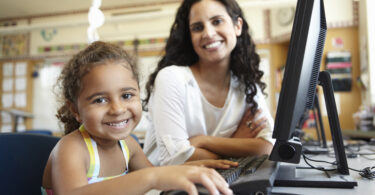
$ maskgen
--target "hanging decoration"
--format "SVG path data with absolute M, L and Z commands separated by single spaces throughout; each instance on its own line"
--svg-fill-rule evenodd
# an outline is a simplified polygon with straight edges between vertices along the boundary
M 89 26 L 87 30 L 88 40 L 88 42 L 89 44 L 95 41 L 99 40 L 99 35 L 97 31 L 97 28 L 101 27 L 104 23 L 105 20 L 103 12 L 99 9 L 101 5 L 102 0 L 92 0 L 92 5 L 89 10 L 88 15 Z

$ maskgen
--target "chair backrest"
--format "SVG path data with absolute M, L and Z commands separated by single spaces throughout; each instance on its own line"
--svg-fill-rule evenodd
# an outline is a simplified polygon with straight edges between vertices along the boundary
M 35 194 L 40 195 L 41 193 L 40 188 L 42 184 L 42 179 L 45 166 L 51 151 L 59 140 L 59 137 L 38 134 L 20 133 L 0 133 L 0 194 L 8 195 L 11 194 Z

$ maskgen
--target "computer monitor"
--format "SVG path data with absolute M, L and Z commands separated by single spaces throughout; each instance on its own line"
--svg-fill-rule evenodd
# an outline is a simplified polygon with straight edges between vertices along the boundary
M 314 99 L 318 83 L 323 86 L 323 90 L 327 108 L 337 166 L 336 175 L 331 175 L 328 178 L 322 170 L 322 175 L 314 173 L 311 175 L 303 173 L 297 170 L 295 165 L 280 165 L 278 173 L 274 185 L 287 186 L 314 187 L 331 187 L 352 188 L 358 184 L 349 176 L 349 171 L 342 138 L 333 92 L 332 83 L 329 73 L 325 72 L 320 72 L 320 67 L 327 28 L 323 0 L 298 0 L 296 10 L 288 53 L 277 110 L 275 121 L 273 136 L 276 140 L 275 144 L 271 153 L 269 159 L 273 161 L 293 163 L 298 164 L 300 160 L 302 151 L 302 145 L 298 138 L 293 136 L 297 125 L 306 109 L 313 107 Z

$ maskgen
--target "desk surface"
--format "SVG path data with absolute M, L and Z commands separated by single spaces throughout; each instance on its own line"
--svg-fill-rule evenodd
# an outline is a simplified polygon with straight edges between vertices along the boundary
M 284 187 L 273 187 L 272 192 L 279 193 L 301 194 L 308 195 L 339 195 L 368 194 L 375 193 L 375 180 L 369 180 L 361 177 L 357 172 L 350 170 L 350 176 L 358 182 L 358 186 L 352 189 L 325 188 L 318 188 Z M 347 158 L 349 168 L 358 169 L 356 170 L 362 169 L 366 167 L 370 167 L 375 166 L 375 155 L 371 155 L 361 156 L 361 155 L 356 158 Z M 315 156 L 308 156 L 314 159 L 321 160 L 325 160 L 331 162 L 335 161 L 334 156 L 330 157 L 326 155 L 319 155 Z M 360 153 L 375 153 L 375 146 L 362 146 Z M 325 167 L 329 167 L 329 165 L 320 163 L 310 162 L 315 165 L 320 165 Z M 305 162 L 301 159 L 300 166 L 306 166 Z M 371 171 L 375 171 L 374 169 Z
M 273 187 L 272 192 L 276 194 L 278 193 L 291 194 L 316 195 L 339 195 L 368 194 L 375 193 L 375 180 L 369 180 L 361 177 L 357 172 L 350 170 L 350 175 L 358 182 L 358 186 L 352 189 L 325 188 L 286 187 Z M 348 166 L 357 170 L 362 169 L 366 167 L 370 167 L 375 166 L 375 155 L 367 155 L 365 156 L 359 156 L 356 158 L 348 158 Z M 335 161 L 334 157 L 329 156 L 325 155 L 308 156 L 308 157 L 319 160 L 325 160 L 331 162 Z M 365 146 L 361 148 L 361 153 L 375 153 L 375 146 Z M 152 190 L 145 195 L 157 195 L 161 192 L 156 190 Z M 329 167 L 329 164 L 323 164 L 312 162 L 310 162 L 314 165 L 320 165 L 325 167 Z M 301 158 L 300 166 L 306 166 L 305 162 Z M 371 171 L 375 171 L 374 169 Z

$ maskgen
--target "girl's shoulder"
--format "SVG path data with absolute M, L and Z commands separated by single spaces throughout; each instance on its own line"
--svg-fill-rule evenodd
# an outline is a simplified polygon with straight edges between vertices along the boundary
M 74 154 L 72 153 L 82 154 L 87 150 L 84 142 L 82 137 L 78 130 L 72 132 L 67 135 L 63 136 L 56 145 L 52 152 L 55 155 L 60 155 L 68 153 Z

